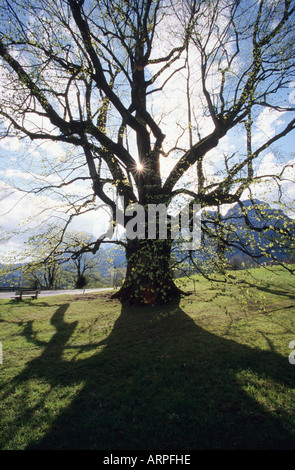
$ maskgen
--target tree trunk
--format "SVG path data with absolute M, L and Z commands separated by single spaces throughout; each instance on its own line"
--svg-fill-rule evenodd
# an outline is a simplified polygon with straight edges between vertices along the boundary
M 127 268 L 125 279 L 123 285 L 118 292 L 115 293 L 113 297 L 119 299 L 124 302 L 141 305 L 150 305 L 162 303 L 170 303 L 172 299 L 179 298 L 182 292 L 174 283 L 170 267 L 171 241 L 167 240 L 148 240 L 150 239 L 140 240 L 136 239 L 134 240 L 129 240 L 126 250 Z

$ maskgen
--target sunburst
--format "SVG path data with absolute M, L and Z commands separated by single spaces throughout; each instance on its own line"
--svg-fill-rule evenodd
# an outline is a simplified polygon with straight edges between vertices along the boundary
M 138 172 L 142 172 L 144 168 L 144 165 L 143 164 L 139 162 L 138 164 L 137 162 L 136 168 Z

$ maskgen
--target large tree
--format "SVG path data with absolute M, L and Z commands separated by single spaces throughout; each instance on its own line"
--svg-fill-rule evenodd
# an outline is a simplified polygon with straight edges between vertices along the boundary
M 288 100 L 288 88 L 295 76 L 293 30 L 295 7 L 294 0 L 127 0 L 4 0 L 1 7 L 0 53 L 2 90 L 0 110 L 6 137 L 16 134 L 37 141 L 57 142 L 75 150 L 68 154 L 58 185 L 46 182 L 38 189 L 55 191 L 79 182 L 89 182 L 92 197 L 77 199 L 70 217 L 94 208 L 101 201 L 116 213 L 116 197 L 124 197 L 124 207 L 138 203 L 146 210 L 149 204 L 163 204 L 167 207 L 176 200 L 184 202 L 184 197 L 207 208 L 242 202 L 246 190 L 250 190 L 255 182 L 273 177 L 280 185 L 290 166 L 281 167 L 277 174 L 261 173 L 259 163 L 265 151 L 295 128 L 294 109 Z M 167 301 L 180 293 L 174 284 L 169 266 L 172 243 L 171 237 L 161 240 L 157 230 L 155 239 L 137 237 L 119 241 L 126 246 L 127 270 L 125 282 L 118 294 L 119 298 L 142 302 L 144 292 L 160 301 Z M 279 131 L 260 140 L 253 138 L 263 112 L 281 116 Z M 224 151 L 223 140 L 227 136 L 229 142 L 238 136 L 240 144 L 239 151 Z M 100 238 L 83 249 L 95 252 L 106 239 Z M 208 168 L 208 155 L 215 166 L 215 180 Z M 123 225 L 131 219 L 126 216 Z M 220 148 L 220 153 L 211 151 Z

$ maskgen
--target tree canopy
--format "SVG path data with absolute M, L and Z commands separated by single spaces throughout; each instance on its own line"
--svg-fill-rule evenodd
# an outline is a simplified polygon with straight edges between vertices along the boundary
M 13 136 L 33 141 L 59 143 L 65 155 L 54 155 L 48 175 L 54 173 L 55 180 L 37 178 L 31 192 L 59 194 L 77 183 L 88 184 L 88 194 L 67 198 L 68 218 L 61 232 L 61 238 L 73 217 L 97 208 L 100 203 L 107 204 L 116 214 L 116 197 L 124 197 L 124 208 L 133 203 L 169 205 L 178 198 L 186 197 L 205 208 L 237 203 L 241 205 L 245 194 L 252 196 L 253 185 L 273 180 L 282 194 L 285 181 L 292 182 L 293 160 L 286 160 L 275 171 L 262 169 L 261 163 L 266 151 L 295 129 L 294 106 L 289 98 L 290 88 L 295 80 L 294 45 L 293 37 L 295 4 L 294 0 L 127 0 L 33 0 L 5 0 L 0 7 L 1 102 L 2 136 L 6 139 Z M 167 273 L 171 248 L 171 241 L 126 241 L 128 267 L 124 295 L 133 297 L 143 283 L 149 285 L 162 300 L 173 297 L 174 288 Z M 273 119 L 273 131 L 263 133 L 263 124 L 270 115 Z M 104 239 L 100 238 L 83 248 L 95 252 Z M 32 158 L 32 165 L 37 168 L 39 163 Z

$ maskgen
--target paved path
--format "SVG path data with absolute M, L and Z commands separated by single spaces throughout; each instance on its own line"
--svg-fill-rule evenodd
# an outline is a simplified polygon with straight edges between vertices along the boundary
M 53 290 L 41 291 L 41 293 L 37 296 L 40 297 L 45 297 L 59 295 L 75 295 L 84 294 L 103 291 L 112 290 L 112 288 L 100 288 L 98 289 L 85 289 L 85 291 L 80 289 L 70 290 Z M 0 299 L 11 299 L 14 295 L 15 291 L 12 291 L 8 292 L 0 292 Z

